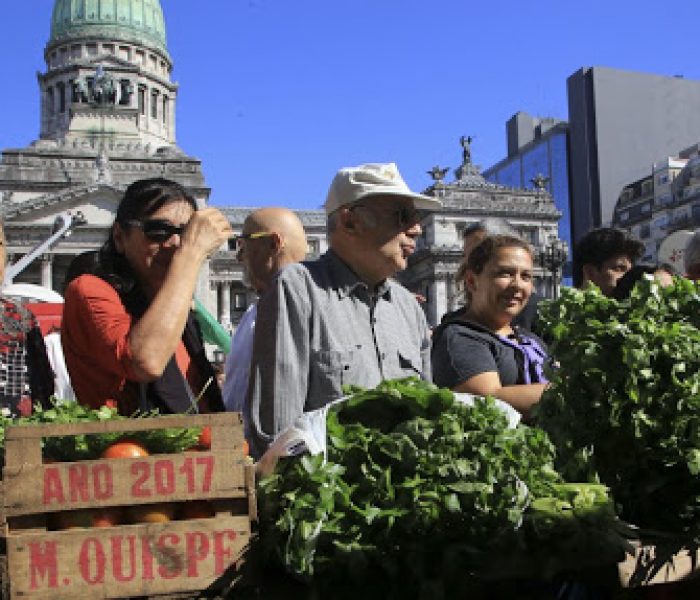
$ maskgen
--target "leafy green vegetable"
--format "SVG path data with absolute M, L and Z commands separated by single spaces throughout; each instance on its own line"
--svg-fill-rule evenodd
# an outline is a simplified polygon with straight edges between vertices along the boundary
M 541 316 L 551 340 L 550 349 L 561 365 L 552 376 L 552 383 L 536 410 L 537 423 L 546 430 L 557 447 L 560 471 L 570 480 L 600 481 L 609 486 L 624 518 L 640 526 L 700 537 L 700 412 L 700 288 L 691 281 L 678 278 L 672 287 L 662 288 L 653 280 L 640 281 L 628 300 L 619 302 L 605 297 L 595 287 L 584 291 L 564 290 L 560 299 L 543 307 Z
M 585 531 L 582 519 L 606 531 L 614 514 L 603 486 L 561 487 L 562 481 L 554 469 L 554 448 L 543 431 L 525 426 L 510 429 L 505 415 L 490 398 L 477 398 L 472 408 L 455 401 L 454 393 L 415 379 L 383 382 L 374 390 L 357 390 L 347 401 L 328 410 L 328 462 L 321 455 L 282 459 L 275 473 L 260 483 L 259 498 L 262 543 L 293 573 L 314 583 L 335 598 L 354 595 L 361 581 L 363 594 L 373 598 L 461 597 L 458 592 L 474 584 L 473 576 L 507 552 L 518 551 L 542 534 L 553 549 L 552 533 L 560 525 L 562 514 L 552 514 L 545 499 L 529 518 L 531 498 L 555 496 L 572 507 L 565 531 L 577 534 L 570 522 Z M 581 554 L 571 546 L 567 557 L 577 565 Z M 542 525 L 542 513 L 547 515 L 547 526 Z

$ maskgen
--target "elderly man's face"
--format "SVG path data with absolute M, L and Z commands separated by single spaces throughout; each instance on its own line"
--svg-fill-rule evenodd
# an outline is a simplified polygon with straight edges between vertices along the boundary
M 413 200 L 387 196 L 359 202 L 351 210 L 363 210 L 363 229 L 360 241 L 364 248 L 363 253 L 377 276 L 377 280 L 385 279 L 408 267 L 408 258 L 416 249 L 416 239 L 422 232 L 419 213 L 415 210 Z

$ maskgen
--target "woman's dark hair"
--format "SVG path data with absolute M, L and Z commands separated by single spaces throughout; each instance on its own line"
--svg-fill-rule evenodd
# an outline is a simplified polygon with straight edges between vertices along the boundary
M 673 268 L 665 264 L 655 265 L 647 264 L 633 265 L 633 267 L 619 279 L 612 293 L 612 297 L 617 300 L 623 300 L 629 297 L 635 285 L 642 279 L 644 275 L 653 275 L 660 271 L 664 271 L 671 275 L 675 275 Z
M 142 221 L 167 204 L 184 201 L 190 204 L 195 212 L 197 208 L 196 200 L 179 184 L 163 178 L 152 178 L 135 181 L 128 186 L 118 207 L 115 220 L 123 229 L 131 228 L 130 221 Z M 113 227 L 108 238 L 99 251 L 97 271 L 93 273 L 108 281 L 117 291 L 124 300 L 133 293 L 139 292 L 137 282 L 132 269 L 125 256 L 117 250 L 114 240 Z
M 474 248 L 466 259 L 464 271 L 470 270 L 477 274 L 481 273 L 488 262 L 495 256 L 499 249 L 512 247 L 524 249 L 530 256 L 534 258 L 533 250 L 530 244 L 521 238 L 509 235 L 492 235 L 486 237 Z

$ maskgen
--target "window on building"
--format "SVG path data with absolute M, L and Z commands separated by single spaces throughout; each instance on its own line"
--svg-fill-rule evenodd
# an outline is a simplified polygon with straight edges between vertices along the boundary
M 119 81 L 120 89 L 120 95 L 119 104 L 125 106 L 131 105 L 131 97 L 133 93 L 133 89 L 131 83 L 129 79 L 122 79 Z
M 650 213 L 652 209 L 652 203 L 648 202 L 642 205 L 640 210 L 642 214 Z
M 53 114 L 54 110 L 54 90 L 52 87 L 48 87 L 50 88 L 47 88 L 47 106 L 49 114 Z
M 240 291 L 238 291 L 233 293 L 233 310 L 241 312 L 246 310 L 248 305 L 247 298 L 247 293 Z
M 57 85 L 58 97 L 59 109 L 59 113 L 65 113 L 66 107 L 66 92 L 65 83 L 59 82 Z
M 318 239 L 308 239 L 307 251 L 310 256 L 317 256 L 320 252 L 320 243 Z
M 645 224 L 640 227 L 639 234 L 640 239 L 645 239 L 650 237 L 650 226 L 649 224 Z
M 625 211 L 619 214 L 619 221 L 623 223 L 629 220 L 629 212 Z
M 649 180 L 642 182 L 642 194 L 645 195 L 649 194 L 653 192 L 653 182 Z
M 156 119 L 158 118 L 158 100 L 159 94 L 158 90 L 151 90 L 151 118 Z
M 525 240 L 531 244 L 537 244 L 538 238 L 538 233 L 536 228 L 529 228 L 525 227 L 520 229 L 520 236 Z
M 667 184 L 669 182 L 669 178 L 668 174 L 663 174 L 658 177 L 658 184 L 661 185 Z
M 168 106 L 169 99 L 168 97 L 164 95 L 162 99 L 162 119 L 163 123 L 167 124 L 169 115 Z
M 141 116 L 146 116 L 146 90 L 144 86 L 138 86 L 138 111 Z

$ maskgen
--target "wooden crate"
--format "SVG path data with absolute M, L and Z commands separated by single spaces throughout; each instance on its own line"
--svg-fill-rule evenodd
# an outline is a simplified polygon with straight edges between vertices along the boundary
M 255 518 L 254 473 L 242 453 L 243 432 L 240 415 L 233 413 L 211 415 L 173 416 L 89 423 L 11 427 L 6 429 L 5 454 L 0 506 L 2 591 L 3 600 L 29 597 L 38 599 L 119 598 L 186 593 L 231 584 L 251 537 L 251 519 Z M 112 432 L 130 432 L 177 427 L 198 427 L 211 426 L 212 442 L 210 451 L 156 454 L 140 458 L 106 459 L 46 464 L 42 462 L 41 438 Z M 188 502 L 194 500 L 210 501 L 216 515 L 206 518 L 52 531 L 49 527 L 56 512 L 109 507 Z

